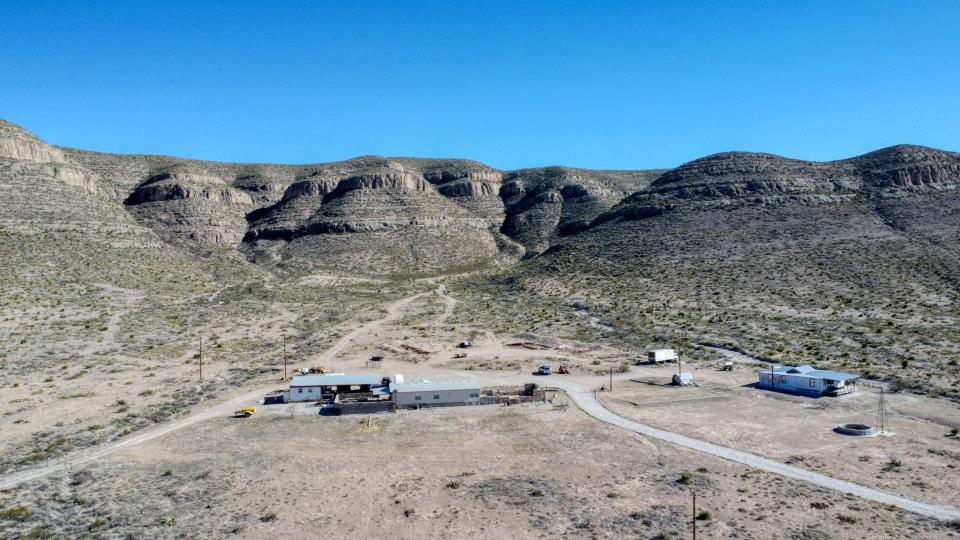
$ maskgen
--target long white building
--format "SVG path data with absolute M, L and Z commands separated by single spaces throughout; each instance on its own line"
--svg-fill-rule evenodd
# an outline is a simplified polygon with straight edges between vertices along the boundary
M 390 389 L 394 396 L 394 401 L 397 407 L 422 407 L 442 405 L 462 405 L 479 404 L 481 384 L 476 380 L 462 380 L 432 381 L 424 380 L 409 382 L 399 382 L 391 385 Z

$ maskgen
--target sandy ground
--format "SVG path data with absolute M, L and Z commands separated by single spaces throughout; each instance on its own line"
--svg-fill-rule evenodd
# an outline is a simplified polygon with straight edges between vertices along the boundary
M 243 419 L 219 417 L 124 450 L 94 464 L 0 494 L 0 506 L 26 504 L 42 523 L 57 523 L 64 532 L 76 534 L 92 528 L 117 537 L 129 531 L 152 537 L 202 536 L 254 538 L 334 534 L 358 537 L 389 530 L 397 538 L 487 536 L 499 538 L 602 538 L 683 536 L 689 533 L 691 490 L 697 490 L 699 510 L 711 513 L 697 524 L 702 538 L 791 538 L 936 537 L 951 533 L 935 522 L 769 475 L 648 440 L 594 421 L 574 408 L 532 405 L 519 407 L 492 406 L 411 411 L 374 416 L 370 427 L 359 417 L 332 418 L 280 412 Z
M 217 412 L 86 463 L 64 461 L 60 472 L 0 492 L 0 510 L 23 507 L 30 514 L 26 520 L 0 519 L 0 536 L 45 531 L 66 535 L 227 536 L 260 537 L 311 534 L 363 535 L 388 530 L 399 537 L 457 537 L 480 534 L 506 538 L 557 537 L 667 537 L 688 534 L 690 491 L 695 488 L 706 517 L 698 522 L 703 538 L 939 538 L 958 534 L 951 526 L 644 438 L 591 419 L 575 408 L 546 404 L 517 407 L 465 407 L 375 415 L 371 427 L 357 417 L 323 418 L 304 406 L 265 407 L 254 418 L 240 420 L 201 404 L 196 409 Z M 866 392 L 819 407 L 816 400 L 770 395 L 743 386 L 755 380 L 754 371 L 739 367 L 734 373 L 694 369 L 702 387 L 679 390 L 663 386 L 673 370 L 641 367 L 616 376 L 613 392 L 602 395 L 605 403 L 618 413 L 650 424 L 927 501 L 958 505 L 956 490 L 951 488 L 960 444 L 943 436 L 957 417 L 955 404 L 907 395 L 888 395 L 888 411 L 894 437 L 852 440 L 831 433 L 835 423 L 870 420 L 876 397 Z M 458 304 L 440 288 L 390 306 L 381 319 L 339 327 L 330 348 L 306 357 L 300 365 L 323 364 L 335 371 L 364 370 L 371 355 L 385 355 L 380 374 L 439 379 L 479 376 L 488 384 L 511 384 L 527 379 L 540 363 L 572 365 L 570 380 L 595 388 L 607 383 L 606 374 L 637 354 L 601 347 L 589 352 L 572 352 L 587 344 L 492 333 L 487 329 L 448 326 L 445 321 Z M 32 389 L 4 396 L 6 411 L 25 403 L 17 413 L 5 415 L 0 440 L 20 440 L 39 424 L 55 430 L 57 416 L 70 419 L 69 400 L 46 398 Z M 121 380 L 91 368 L 69 391 L 92 389 L 100 411 L 115 415 L 112 395 L 103 392 Z M 267 373 L 238 387 L 210 389 L 218 396 L 237 395 L 276 377 Z M 530 350 L 506 345 L 520 340 L 550 343 L 550 350 Z M 401 348 L 404 342 L 433 352 L 423 356 Z M 903 462 L 897 470 L 881 470 L 895 456 Z M 464 352 L 455 346 L 463 338 L 475 344 Z M 133 383 L 130 394 L 150 386 Z
M 902 393 L 885 393 L 887 428 L 894 435 L 873 437 L 853 437 L 836 434 L 832 428 L 843 423 L 876 424 L 879 395 L 877 389 L 861 386 L 856 394 L 834 398 L 815 399 L 759 390 L 749 386 L 757 380 L 755 370 L 741 368 L 731 373 L 709 368 L 692 370 L 700 386 L 680 389 L 666 384 L 671 374 L 671 367 L 634 369 L 632 380 L 616 383 L 613 393 L 600 394 L 608 408 L 626 417 L 722 445 L 737 448 L 853 482 L 925 501 L 960 507 L 960 493 L 955 488 L 956 478 L 960 478 L 960 443 L 947 435 L 960 419 L 960 413 L 955 403 Z M 901 466 L 891 467 L 891 460 L 900 460 Z

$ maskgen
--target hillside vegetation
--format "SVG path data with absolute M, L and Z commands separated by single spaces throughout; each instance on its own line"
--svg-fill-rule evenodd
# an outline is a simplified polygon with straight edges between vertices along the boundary
M 525 332 L 608 342 L 632 351 L 673 343 L 704 357 L 703 345 L 720 345 L 775 362 L 812 363 L 894 381 L 902 387 L 958 398 L 960 339 L 957 302 L 960 288 L 960 158 L 956 153 L 903 145 L 836 162 L 818 163 L 752 153 L 719 153 L 667 171 L 595 171 L 558 166 L 505 172 L 470 160 L 366 157 L 331 163 L 288 165 L 215 163 L 161 156 L 115 155 L 51 146 L 16 125 L 0 121 L 0 269 L 4 277 L 0 350 L 5 384 L 21 377 L 51 376 L 57 366 L 156 357 L 188 363 L 196 337 L 217 327 L 223 340 L 236 339 L 237 362 L 255 365 L 284 327 L 295 351 L 318 347 L 331 337 L 320 331 L 359 313 L 367 313 L 401 292 L 423 287 L 415 278 L 445 278 L 462 303 L 452 319 L 461 324 L 487 324 L 496 331 Z

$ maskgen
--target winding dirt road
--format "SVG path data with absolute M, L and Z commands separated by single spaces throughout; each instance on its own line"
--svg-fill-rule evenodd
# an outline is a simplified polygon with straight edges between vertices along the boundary
M 834 478 L 800 468 L 791 466 L 754 454 L 711 443 L 698 439 L 652 427 L 618 415 L 605 408 L 593 391 L 579 384 L 567 381 L 551 380 L 550 384 L 564 391 L 577 406 L 589 415 L 598 420 L 649 437 L 739 463 L 755 468 L 843 493 L 848 493 L 864 499 L 895 506 L 904 510 L 941 520 L 951 520 L 960 519 L 960 511 L 951 507 L 932 505 Z
M 318 360 L 322 362 L 329 362 L 332 358 L 346 347 L 359 336 L 381 326 L 385 323 L 395 320 L 401 317 L 402 313 L 402 308 L 408 305 L 414 301 L 430 293 L 428 292 L 423 292 L 402 299 L 387 306 L 387 315 L 380 319 L 361 324 L 357 326 L 345 335 L 318 357 Z

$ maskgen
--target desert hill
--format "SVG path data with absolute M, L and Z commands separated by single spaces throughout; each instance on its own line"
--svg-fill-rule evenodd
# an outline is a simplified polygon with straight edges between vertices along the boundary
M 10 296 L 50 299 L 68 290 L 78 299 L 95 283 L 174 295 L 197 294 L 262 276 L 352 273 L 396 278 L 490 270 L 454 282 L 475 319 L 492 319 L 501 328 L 605 339 L 641 348 L 665 340 L 719 344 L 774 361 L 816 362 L 898 380 L 902 385 L 956 395 L 960 354 L 960 154 L 905 144 L 834 162 L 811 162 L 758 153 L 730 152 L 705 157 L 666 171 L 596 171 L 555 166 L 504 172 L 471 160 L 365 157 L 339 162 L 300 165 L 230 164 L 157 156 L 108 154 L 49 146 L 16 125 L 0 122 L 1 245 Z M 588 330 L 533 314 L 546 304 L 565 318 L 584 305 L 607 323 Z
M 792 160 L 767 154 L 725 153 L 702 158 L 669 171 L 595 219 L 584 232 L 560 240 L 544 254 L 495 278 L 493 286 L 472 282 L 482 290 L 511 290 L 514 298 L 541 297 L 542 301 L 586 305 L 614 328 L 607 336 L 641 347 L 654 342 L 687 342 L 721 345 L 777 362 L 821 363 L 898 381 L 902 386 L 959 396 L 960 308 L 960 154 L 904 144 L 842 161 L 823 163 Z
M 197 253 L 224 249 L 237 251 L 253 262 L 289 262 L 288 267 L 343 269 L 367 273 L 416 275 L 508 265 L 522 258 L 537 255 L 562 236 L 584 229 L 593 219 L 657 177 L 660 171 L 595 171 L 554 167 L 503 172 L 474 161 L 454 159 L 389 158 L 368 155 L 341 162 L 299 165 L 231 164 L 149 155 L 118 155 L 49 146 L 15 125 L 5 122 L 2 133 L 10 159 L 61 164 L 60 174 L 117 203 L 140 225 L 168 244 Z

